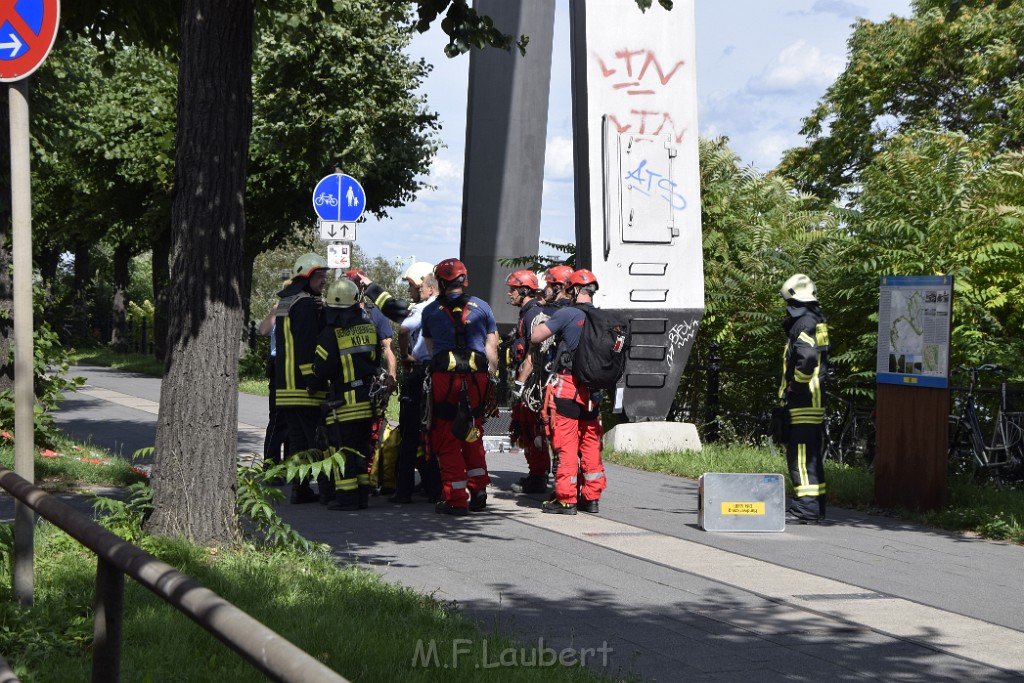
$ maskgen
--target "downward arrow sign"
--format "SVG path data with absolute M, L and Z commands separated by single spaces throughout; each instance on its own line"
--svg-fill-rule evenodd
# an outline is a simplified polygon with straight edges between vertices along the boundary
M 333 237 L 337 234 L 333 226 L 331 226 L 328 232 L 329 237 Z
M 11 48 L 10 58 L 15 58 L 23 45 L 22 41 L 13 33 L 8 33 L 9 36 L 12 42 L 0 43 L 0 50 Z

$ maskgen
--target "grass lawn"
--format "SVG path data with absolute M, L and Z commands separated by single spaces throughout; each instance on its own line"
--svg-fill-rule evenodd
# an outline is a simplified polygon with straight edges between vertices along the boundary
M 144 536 L 126 515 L 115 512 L 104 520 L 111 529 L 136 541 L 146 550 L 203 584 L 350 680 L 363 682 L 416 681 L 462 682 L 547 681 L 613 681 L 578 665 L 557 663 L 555 650 L 515 641 L 510 634 L 483 631 L 454 605 L 383 581 L 375 572 L 353 566 L 337 566 L 322 548 L 309 553 L 261 548 L 247 543 L 235 548 L 202 549 L 181 541 Z M 0 651 L 21 681 L 64 683 L 90 679 L 96 557 L 60 530 L 42 520 L 36 525 L 34 604 L 29 610 L 14 603 L 11 588 L 12 526 L 0 524 L 0 551 L 7 560 L 0 564 Z M 205 681 L 245 682 L 267 680 L 229 648 L 144 588 L 129 580 L 125 585 L 121 680 L 154 682 Z M 70 443 L 60 457 L 41 455 L 36 459 L 37 480 L 63 492 L 75 481 L 122 486 L 143 478 L 123 462 L 92 450 L 79 454 Z M 0 462 L 11 467 L 11 448 L 0 448 Z M 541 664 L 504 666 L 502 660 Z M 637 680 L 626 671 L 626 680 Z

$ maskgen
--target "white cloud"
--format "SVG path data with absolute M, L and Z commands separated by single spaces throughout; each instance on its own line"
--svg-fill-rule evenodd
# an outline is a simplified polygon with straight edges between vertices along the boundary
M 545 178 L 572 178 L 574 173 L 573 158 L 573 139 L 557 136 L 548 140 L 546 144 L 545 165 Z
M 803 40 L 799 40 L 783 49 L 767 66 L 759 76 L 751 80 L 749 87 L 753 92 L 778 92 L 795 91 L 811 88 L 820 90 L 831 84 L 845 68 L 845 57 L 837 55 L 823 53 L 821 49 Z

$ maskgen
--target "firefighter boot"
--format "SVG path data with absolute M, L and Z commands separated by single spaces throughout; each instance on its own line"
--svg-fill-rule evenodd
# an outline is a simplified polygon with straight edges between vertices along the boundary
M 327 504 L 327 509 L 331 510 L 346 511 L 353 511 L 359 509 L 359 497 L 357 491 L 348 491 L 338 490 L 335 494 L 332 501 Z
M 320 474 L 317 478 L 317 481 L 319 493 L 319 500 L 322 504 L 327 505 L 333 501 L 335 492 L 335 485 L 328 475 L 324 474 Z
M 358 509 L 367 509 L 369 505 L 369 500 L 374 487 L 368 484 L 358 486 Z
M 545 513 L 575 515 L 577 514 L 577 505 L 573 503 L 563 503 L 555 499 L 553 500 L 542 502 L 542 511 Z
M 599 499 L 590 500 L 580 497 L 577 503 L 577 509 L 582 512 L 593 514 L 598 514 L 599 510 Z
M 468 504 L 469 511 L 476 512 L 482 511 L 486 508 L 487 500 L 487 494 L 485 490 L 480 490 L 473 493 Z
M 297 484 L 293 483 L 291 489 L 290 504 L 302 504 L 315 501 L 318 498 L 311 488 L 308 482 L 304 482 Z

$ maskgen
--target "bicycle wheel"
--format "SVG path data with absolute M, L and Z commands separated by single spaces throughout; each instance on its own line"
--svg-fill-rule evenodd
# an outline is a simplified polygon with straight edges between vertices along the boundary
M 849 415 L 839 439 L 837 450 L 841 453 L 842 461 L 852 465 L 871 465 L 874 457 L 874 425 L 869 414 L 854 412 Z
M 1022 421 L 1024 413 L 1018 412 L 1000 412 L 997 417 L 996 429 L 993 435 L 992 444 L 989 450 L 993 464 L 999 463 L 1001 476 L 1009 480 L 1016 480 L 1024 478 L 1024 425 Z
M 973 447 L 973 440 L 970 434 L 970 428 L 967 421 L 958 415 L 949 415 L 950 432 L 948 455 L 949 470 L 951 474 L 972 474 L 977 470 L 977 465 Z

